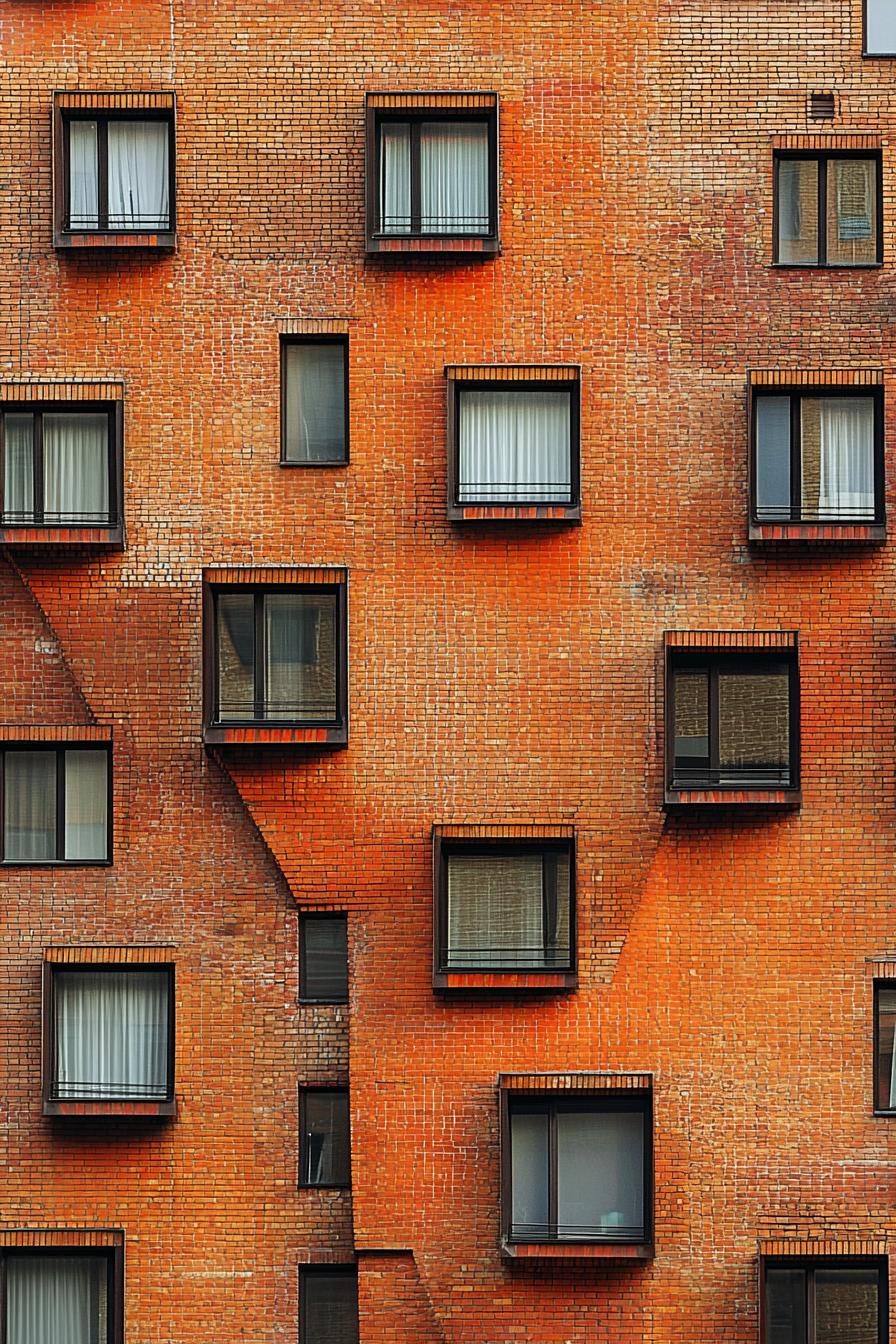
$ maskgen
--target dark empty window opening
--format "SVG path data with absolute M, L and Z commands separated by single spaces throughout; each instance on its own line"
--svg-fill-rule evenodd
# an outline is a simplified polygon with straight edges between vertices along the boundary
M 317 1089 L 307 1088 L 302 1090 L 301 1101 L 300 1184 L 305 1186 L 328 1187 L 348 1187 L 350 1183 L 350 1147 L 349 1094 L 347 1089 Z

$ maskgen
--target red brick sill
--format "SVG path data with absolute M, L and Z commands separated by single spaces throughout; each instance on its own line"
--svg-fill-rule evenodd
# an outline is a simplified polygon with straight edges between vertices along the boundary
M 368 255 L 446 254 L 488 257 L 500 254 L 500 243 L 497 238 L 455 237 L 418 238 L 414 237 L 374 237 L 367 238 L 366 251 Z
M 882 523 L 821 523 L 815 524 L 788 522 L 778 523 L 762 523 L 750 521 L 748 534 L 750 542 L 821 544 L 841 544 L 858 545 L 879 544 L 886 541 L 886 525 Z
M 549 505 L 462 505 L 449 503 L 447 513 L 448 520 L 471 522 L 496 521 L 581 522 L 581 505 L 565 505 L 561 504 Z
M 203 739 L 206 745 L 222 748 L 250 747 L 255 748 L 279 748 L 291 746 L 342 746 L 348 743 L 347 725 L 324 726 L 320 727 L 259 725 L 243 726 L 206 725 L 203 731 Z
M 698 809 L 731 809 L 752 808 L 797 810 L 802 804 L 801 790 L 792 788 L 774 789 L 682 789 L 666 788 L 663 808 L 668 811 Z
M 46 1116 L 77 1118 L 88 1118 L 97 1117 L 118 1119 L 172 1117 L 176 1115 L 177 1105 L 175 1100 L 167 1101 L 148 1101 L 102 1099 L 93 1101 L 86 1100 L 44 1099 L 43 1112 Z
M 516 1243 L 503 1240 L 501 1248 L 503 1257 L 514 1259 L 597 1260 L 612 1262 L 646 1261 L 653 1258 L 655 1253 L 653 1243 L 625 1244 L 601 1243 Z
M 177 233 L 167 231 L 156 233 L 142 233 L 134 232 L 120 233 L 80 232 L 56 232 L 53 239 L 55 248 L 61 250 L 92 249 L 126 249 L 173 250 L 177 246 Z
M 0 544 L 11 547 L 35 550 L 90 548 L 98 547 L 124 549 L 123 529 L 120 525 L 111 527 L 101 526 L 64 526 L 10 525 L 0 525 Z
M 441 991 L 507 993 L 531 992 L 538 993 L 563 992 L 573 990 L 578 986 L 577 973 L 568 971 L 508 972 L 458 971 L 438 971 L 433 973 L 433 987 Z

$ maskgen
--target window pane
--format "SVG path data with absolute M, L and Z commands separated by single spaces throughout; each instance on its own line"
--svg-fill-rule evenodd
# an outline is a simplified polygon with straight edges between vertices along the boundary
M 818 398 L 806 397 L 801 403 L 802 503 L 804 517 L 852 520 L 874 518 L 874 403 L 869 397 Z
M 255 656 L 254 598 L 251 593 L 227 594 L 217 595 L 218 720 L 249 720 L 255 717 L 254 696 Z
M 286 378 L 285 401 L 286 431 L 286 460 L 294 462 L 340 462 L 345 460 L 345 346 L 337 343 L 291 343 L 286 346 Z
M 6 751 L 5 756 L 4 787 L 4 856 L 7 861 L 30 861 L 54 859 L 56 855 L 56 753 L 52 751 Z
M 720 673 L 718 678 L 719 692 L 719 751 L 721 776 L 742 784 L 749 782 L 787 783 L 789 779 L 789 675 L 786 666 L 759 673 Z
M 382 122 L 379 129 L 380 157 L 380 228 L 383 233 L 394 234 L 408 234 L 411 230 L 410 124 L 406 123 Z
M 61 1098 L 165 1099 L 168 1091 L 168 1033 L 169 979 L 166 971 L 55 971 L 54 986 L 56 1050 L 55 1073 L 56 1095 Z
M 571 397 L 569 391 L 462 390 L 459 399 L 459 476 L 458 493 L 460 502 L 535 503 L 569 503 L 571 499 Z
M 109 507 L 109 425 L 108 416 L 101 414 L 54 413 L 43 415 L 45 518 L 47 522 L 72 522 L 79 523 L 102 522 L 108 519 Z
M 884 53 L 891 54 L 896 52 L 896 7 L 891 0 L 866 0 L 866 51 L 870 53 Z
M 488 129 L 486 123 L 441 121 L 422 123 L 420 129 L 421 229 L 423 233 L 448 234 L 487 234 L 489 227 Z
M 65 858 L 70 859 L 105 859 L 108 854 L 107 806 L 108 802 L 108 754 L 104 751 L 71 750 L 65 752 Z
M 591 1113 L 560 1110 L 557 1115 L 557 1168 L 558 1236 L 634 1240 L 642 1239 L 644 1234 L 644 1116 L 640 1113 Z
M 807 1344 L 806 1293 L 806 1277 L 805 1270 L 768 1267 L 765 1276 L 765 1300 L 766 1336 L 767 1344 Z
M 789 519 L 791 515 L 791 402 L 789 396 L 761 396 L 756 399 L 756 496 L 757 517 L 771 521 Z
M 814 159 L 800 160 L 778 159 L 776 168 L 777 204 L 778 260 L 786 263 L 809 264 L 818 262 L 818 161 Z
M 6 1344 L 99 1344 L 106 1344 L 108 1337 L 107 1294 L 107 1261 L 102 1257 L 83 1255 L 6 1255 Z
M 704 776 L 709 767 L 709 677 L 705 670 L 674 672 L 674 770 L 676 775 L 697 772 Z
M 511 1235 L 521 1239 L 547 1237 L 550 1233 L 548 1192 L 549 1150 L 549 1121 L 546 1113 L 510 1112 L 511 1167 Z
M 342 1273 L 306 1271 L 301 1276 L 301 1292 L 302 1344 L 358 1344 L 359 1335 L 358 1316 L 357 1277 L 353 1270 Z
M 305 916 L 301 922 L 301 936 L 303 944 L 303 975 L 302 998 L 342 1002 L 348 999 L 347 920 L 343 918 Z
M 169 127 L 166 121 L 113 120 L 108 122 L 109 227 L 113 229 L 133 229 L 156 230 L 169 228 L 169 172 L 168 155 Z
M 879 990 L 877 997 L 878 1028 L 877 1087 L 877 1097 L 876 1104 L 878 1109 L 896 1109 L 896 1021 L 896 988 Z
M 877 262 L 877 212 L 876 163 L 872 160 L 832 159 L 828 161 L 827 210 L 827 258 L 829 263 L 856 264 Z
M 568 965 L 570 956 L 569 933 L 570 868 L 568 855 L 475 856 L 449 855 L 447 865 L 448 923 L 448 965 L 498 968 Z
M 98 192 L 97 121 L 72 120 L 68 123 L 69 145 L 69 176 L 70 196 L 69 225 L 73 230 L 98 228 Z
M 264 602 L 265 674 L 264 700 L 264 718 L 282 720 L 331 720 L 336 718 L 336 597 L 332 594 L 290 594 L 265 595 Z
M 28 522 L 34 520 L 33 451 L 34 416 L 29 414 L 6 413 L 3 420 L 4 440 L 3 446 L 4 454 L 3 515 L 5 519 L 15 522 Z
M 878 1274 L 874 1269 L 854 1268 L 818 1268 L 815 1272 L 815 1344 L 879 1344 L 878 1297 Z
M 306 1090 L 304 1097 L 305 1132 L 303 1136 L 305 1167 L 302 1178 L 311 1185 L 348 1185 L 350 1180 L 349 1099 L 347 1092 Z

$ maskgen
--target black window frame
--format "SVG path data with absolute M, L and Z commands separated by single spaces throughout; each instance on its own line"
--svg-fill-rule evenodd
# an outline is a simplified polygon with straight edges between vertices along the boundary
M 840 149 L 820 150 L 775 150 L 773 157 L 773 265 L 785 269 L 833 270 L 837 269 L 860 270 L 871 270 L 882 265 L 884 260 L 883 245 L 884 232 L 882 151 L 878 149 L 858 150 Z M 827 166 L 833 160 L 873 161 L 876 165 L 875 176 L 877 236 L 874 262 L 827 261 Z M 817 257 L 815 261 L 785 261 L 780 259 L 779 219 L 780 214 L 778 165 L 782 162 L 815 160 L 818 164 L 818 236 Z
M 883 51 L 870 50 L 868 46 L 868 7 L 871 0 L 863 0 L 862 13 L 862 57 L 869 59 L 891 59 L 896 57 L 896 49 Z
M 280 465 L 287 468 L 312 469 L 343 467 L 350 463 L 350 351 L 348 334 L 335 334 L 305 335 L 280 335 Z M 327 345 L 340 346 L 343 350 L 344 441 L 342 457 L 317 460 L 301 460 L 287 457 L 287 352 L 290 347 L 304 345 Z
M 761 1256 L 760 1266 L 760 1344 L 768 1344 L 767 1273 L 768 1269 L 801 1270 L 805 1272 L 805 1304 L 806 1344 L 815 1344 L 814 1323 L 814 1301 L 815 1271 L 820 1270 L 839 1270 L 862 1269 L 875 1270 L 878 1278 L 878 1344 L 887 1344 L 889 1336 L 888 1261 L 887 1256 L 849 1255 L 829 1255 L 773 1256 Z
M 885 1106 L 880 1104 L 881 1087 L 880 1060 L 880 999 L 882 992 L 896 996 L 896 979 L 875 979 L 873 983 L 873 1067 L 872 1071 L 873 1083 L 872 1112 L 876 1115 L 887 1117 L 896 1117 L 896 1104 Z M 894 1040 L 894 1055 L 896 1055 L 896 1040 Z
M 305 1308 L 307 1280 L 316 1278 L 322 1280 L 339 1277 L 346 1279 L 350 1278 L 354 1280 L 355 1288 L 355 1316 L 356 1330 L 353 1344 L 360 1344 L 360 1329 L 357 1310 L 357 1287 L 358 1273 L 356 1265 L 313 1264 L 300 1266 L 299 1271 L 299 1344 L 325 1344 L 319 1337 L 313 1337 L 310 1331 Z
M 529 1092 L 507 1089 L 501 1090 L 501 1223 L 502 1241 L 509 1246 L 517 1245 L 629 1247 L 634 1246 L 652 1247 L 654 1234 L 653 1096 L 651 1088 L 616 1088 L 586 1092 L 555 1089 Z M 632 1113 L 642 1114 L 644 1143 L 643 1161 L 644 1223 L 641 1237 L 627 1239 L 598 1235 L 577 1237 L 559 1236 L 557 1232 L 557 1135 L 556 1116 L 560 1111 L 591 1114 Z M 549 1171 L 548 1175 L 549 1231 L 546 1236 L 514 1235 L 512 1199 L 512 1147 L 511 1118 L 516 1113 L 547 1113 L 549 1117 Z
M 350 971 L 348 955 L 348 917 L 346 912 L 328 911 L 322 912 L 309 911 L 299 914 L 299 1002 L 307 1004 L 345 1004 L 349 1003 L 350 983 Z M 346 986 L 345 995 L 338 997 L 324 997 L 308 993 L 308 952 L 306 938 L 308 922 L 339 922 L 345 927 L 346 955 Z
M 67 401 L 63 400 L 47 401 L 3 400 L 0 404 L 0 527 L 11 530 L 16 528 L 89 529 L 120 529 L 123 521 L 123 401 Z M 105 414 L 108 420 L 107 472 L 109 507 L 107 518 L 87 521 L 44 520 L 43 419 L 44 414 Z M 7 515 L 3 496 L 5 484 L 5 421 L 7 415 L 31 415 L 35 419 L 32 447 L 33 498 L 33 516 L 30 520 Z
M 51 867 L 109 867 L 113 861 L 113 760 L 110 742 L 56 741 L 0 742 L 0 868 Z M 5 854 L 5 807 L 6 785 L 5 762 L 7 754 L 13 752 L 53 752 L 56 756 L 56 856 L 48 859 L 6 859 Z M 104 752 L 107 758 L 106 839 L 106 857 L 97 859 L 58 857 L 65 846 L 65 753 L 77 751 Z
M 350 1090 L 347 1085 L 312 1085 L 301 1085 L 299 1096 L 299 1174 L 298 1185 L 300 1189 L 321 1189 L 350 1190 L 352 1186 L 351 1173 L 351 1137 Z M 308 1127 L 307 1108 L 308 1099 L 311 1094 L 318 1096 L 344 1096 L 346 1107 L 346 1124 L 345 1141 L 349 1165 L 349 1177 L 347 1181 L 312 1181 L 310 1167 L 313 1156 L 308 1141 L 310 1134 Z
M 172 240 L 176 232 L 176 206 L 175 117 L 173 108 L 148 108 L 139 106 L 139 95 L 135 95 L 136 106 L 129 108 L 86 107 L 74 109 L 66 108 L 57 109 L 61 142 L 61 172 L 59 212 L 60 231 L 63 236 L 107 236 L 115 239 L 149 235 Z M 168 127 L 169 213 L 167 224 L 147 225 L 137 228 L 108 227 L 108 128 L 110 121 L 128 121 L 165 122 Z M 97 122 L 97 185 L 98 223 L 96 227 L 82 224 L 71 225 L 70 127 L 75 120 Z
M 749 478 L 750 522 L 756 527 L 796 524 L 818 525 L 827 528 L 865 526 L 881 527 L 885 525 L 885 453 L 884 390 L 881 385 L 806 384 L 756 385 L 750 387 L 749 439 L 750 445 L 750 474 Z M 874 418 L 873 440 L 875 509 L 873 518 L 858 519 L 827 517 L 802 517 L 801 401 L 830 397 L 853 399 L 867 398 L 873 406 Z M 761 398 L 788 397 L 790 404 L 790 508 L 787 516 L 771 517 L 761 516 L 758 509 L 758 403 Z
M 34 1246 L 3 1246 L 0 1252 L 0 1344 L 7 1344 L 8 1331 L 7 1326 L 6 1295 L 7 1261 L 11 1258 L 58 1258 L 105 1259 L 107 1264 L 107 1285 L 106 1289 L 107 1321 L 106 1339 L 100 1340 L 100 1344 L 124 1344 L 124 1245 L 78 1245 L 64 1244 L 57 1246 L 48 1245 Z

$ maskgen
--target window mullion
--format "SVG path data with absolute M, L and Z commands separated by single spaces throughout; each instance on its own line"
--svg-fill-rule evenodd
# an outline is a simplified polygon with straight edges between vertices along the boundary
M 98 223 L 99 229 L 108 229 L 109 225 L 108 154 L 108 119 L 101 117 L 97 117 L 97 191 Z
M 709 772 L 710 782 L 718 783 L 720 776 L 719 710 L 718 663 L 712 663 L 708 670 L 709 683 L 708 694 L 708 701 L 709 721 L 708 725 L 709 749 Z
M 557 934 L 557 857 L 555 853 L 546 851 L 542 855 L 542 957 L 544 962 L 550 960 L 552 964 L 556 958 Z
M 33 471 L 32 489 L 33 493 L 33 516 L 35 523 L 44 523 L 44 460 L 43 437 L 43 412 L 37 410 L 34 414 L 32 451 Z
M 826 156 L 819 156 L 818 163 L 818 263 L 822 265 L 827 265 L 827 172 L 828 160 Z
M 410 179 L 411 195 L 411 233 L 415 235 L 421 232 L 422 201 L 421 178 L 421 123 L 413 120 L 410 124 Z
M 815 1267 L 808 1267 L 805 1273 L 805 1292 L 807 1332 L 806 1334 L 807 1344 L 815 1344 L 816 1336 L 815 1285 Z
M 55 782 L 56 800 L 56 856 L 57 861 L 65 859 L 65 760 L 66 753 L 64 748 L 57 748 L 56 757 L 56 778 Z
M 265 707 L 264 643 L 264 593 L 256 592 L 254 598 L 254 719 L 261 720 L 266 718 Z

